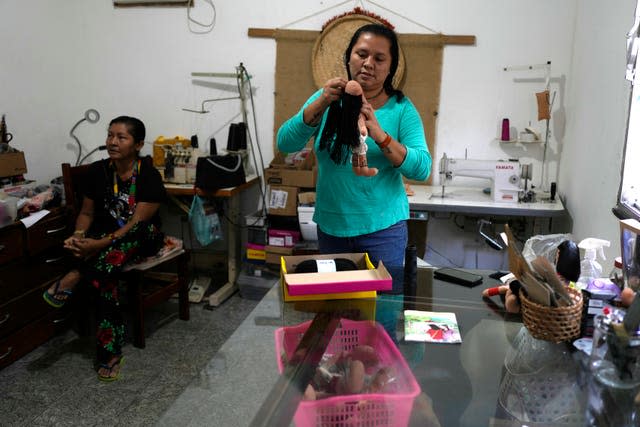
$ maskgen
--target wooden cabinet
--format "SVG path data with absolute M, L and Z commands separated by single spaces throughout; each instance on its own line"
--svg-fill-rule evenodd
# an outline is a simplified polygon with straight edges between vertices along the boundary
M 49 339 L 60 326 L 60 310 L 49 306 L 42 298 L 42 293 L 70 268 L 70 260 L 63 248 L 63 241 L 71 233 L 67 214 L 62 208 L 53 211 L 28 229 L 21 223 L 15 223 L 0 229 L 0 369 L 10 364 Z

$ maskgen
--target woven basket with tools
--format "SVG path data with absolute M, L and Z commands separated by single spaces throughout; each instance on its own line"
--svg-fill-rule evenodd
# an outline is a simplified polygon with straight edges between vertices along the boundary
M 572 340 L 580 335 L 580 330 L 583 299 L 580 291 L 573 288 L 566 289 L 574 302 L 572 305 L 560 307 L 551 307 L 540 305 L 528 299 L 524 292 L 520 293 L 523 323 L 529 331 L 531 335 L 535 338 L 556 343 Z

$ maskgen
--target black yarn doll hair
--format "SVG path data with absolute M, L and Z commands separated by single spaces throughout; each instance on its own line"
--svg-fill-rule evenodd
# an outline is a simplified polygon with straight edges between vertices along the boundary
M 326 121 L 322 132 L 319 144 L 320 150 L 325 150 L 329 151 L 330 158 L 337 164 L 346 164 L 351 157 L 351 149 L 358 146 L 360 133 L 358 127 L 358 119 L 362 106 L 362 96 L 344 93 L 340 100 L 332 102 L 329 108 Z
M 556 272 L 568 281 L 577 282 L 580 275 L 580 256 L 579 249 L 576 243 L 570 240 L 564 240 L 557 248 Z
M 318 265 L 315 259 L 311 259 L 309 260 L 305 260 L 299 263 L 296 267 L 294 273 L 314 273 L 318 272 Z M 357 266 L 352 260 L 344 258 L 336 258 L 334 259 L 336 271 L 347 271 L 356 270 L 359 268 Z

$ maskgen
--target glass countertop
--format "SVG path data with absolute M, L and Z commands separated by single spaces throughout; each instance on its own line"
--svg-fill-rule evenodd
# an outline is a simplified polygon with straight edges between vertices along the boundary
M 273 287 L 162 417 L 158 425 L 282 426 L 290 424 L 301 397 L 295 382 L 312 373 L 284 368 L 287 375 L 280 376 L 278 363 L 284 349 L 276 347 L 276 332 L 317 319 L 315 324 L 332 325 L 331 318 L 347 318 L 374 319 L 373 327 L 382 327 L 404 359 L 419 388 L 405 426 L 506 426 L 537 425 L 583 425 L 583 399 L 579 385 L 577 353 L 569 344 L 554 344 L 532 338 L 522 324 L 520 316 L 506 313 L 499 299 L 486 300 L 481 297 L 482 289 L 500 284 L 487 276 L 493 271 L 476 271 L 484 276 L 482 284 L 471 288 L 434 279 L 431 268 L 419 268 L 415 296 L 405 296 L 400 293 L 380 294 L 374 299 L 296 302 L 283 302 L 279 284 Z M 461 336 L 461 343 L 440 343 L 407 341 L 404 335 L 404 313 L 405 309 L 455 313 Z M 361 416 L 360 420 L 327 421 L 327 425 L 371 425 Z M 389 270 L 392 274 L 396 291 L 402 272 Z

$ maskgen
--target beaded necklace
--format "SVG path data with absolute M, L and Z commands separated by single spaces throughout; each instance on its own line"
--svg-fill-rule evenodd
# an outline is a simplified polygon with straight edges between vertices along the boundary
M 136 184 L 137 177 L 141 162 L 138 158 L 138 160 L 134 162 L 133 169 L 129 191 L 128 199 L 129 213 L 129 217 L 131 217 L 135 208 Z M 115 167 L 112 162 L 111 164 L 113 167 L 113 195 L 117 200 L 118 194 L 118 190 L 117 175 Z M 120 227 L 124 226 L 125 222 L 122 218 L 118 218 L 117 221 Z

